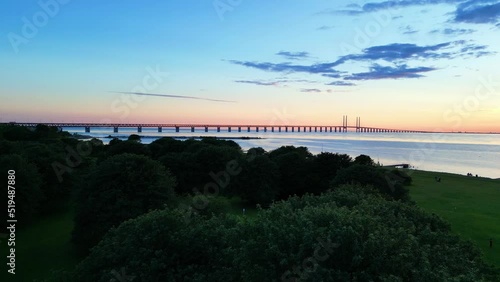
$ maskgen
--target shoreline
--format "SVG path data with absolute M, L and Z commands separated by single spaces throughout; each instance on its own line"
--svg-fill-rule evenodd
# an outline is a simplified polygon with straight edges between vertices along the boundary
M 139 135 L 141 139 L 159 139 L 163 138 L 184 139 L 197 139 L 210 138 L 222 140 L 259 140 L 264 139 L 266 138 L 259 137 L 239 136 L 233 137 L 229 137 L 207 136 L 149 136 Z M 127 136 L 123 135 L 115 135 L 117 136 L 107 135 L 109 136 L 101 137 L 91 137 L 88 139 L 93 138 L 111 139 L 116 138 L 123 139 L 127 139 L 130 135 Z

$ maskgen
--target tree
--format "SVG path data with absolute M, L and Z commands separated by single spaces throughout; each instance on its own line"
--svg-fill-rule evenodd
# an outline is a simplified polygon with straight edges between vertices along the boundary
M 269 159 L 267 155 L 248 156 L 242 164 L 242 173 L 238 177 L 236 186 L 232 192 L 241 196 L 242 199 L 253 204 L 259 204 L 263 206 L 268 206 L 276 199 L 279 192 L 279 170 L 277 165 Z
M 74 168 L 83 163 L 83 158 L 76 152 L 76 148 L 72 148 L 73 154 L 66 150 L 67 145 L 59 140 L 52 140 L 46 143 L 38 142 L 27 142 L 19 143 L 18 150 L 21 155 L 35 165 L 41 177 L 41 189 L 44 196 L 40 206 L 40 212 L 45 214 L 57 212 L 67 207 L 68 202 L 71 193 L 71 189 L 74 185 Z
M 128 140 L 127 141 L 123 141 L 115 142 L 110 142 L 110 145 L 107 151 L 108 155 L 112 156 L 121 154 L 126 153 L 141 155 L 150 156 L 151 154 L 148 147 L 136 141 L 132 141 Z M 112 141 L 115 140 L 114 138 Z
M 132 134 L 128 137 L 128 141 L 140 142 L 141 140 L 141 136 L 140 136 L 136 134 Z
M 331 180 L 336 176 L 337 172 L 341 169 L 349 167 L 352 163 L 352 158 L 348 155 L 335 153 L 323 152 L 313 157 L 312 161 L 311 168 L 308 173 L 310 181 L 310 187 L 308 192 L 316 194 L 319 194 L 328 190 L 329 189 Z
M 354 160 L 354 164 L 364 165 L 369 166 L 374 166 L 375 164 L 375 163 L 371 157 L 362 154 L 362 155 L 357 156 Z
M 332 181 L 331 186 L 334 188 L 344 184 L 355 184 L 368 185 L 372 186 L 387 198 L 397 200 L 408 201 L 410 200 L 408 188 L 404 187 L 402 182 L 396 181 L 392 178 L 389 178 L 385 173 L 385 169 L 362 165 L 353 165 L 353 166 L 340 170 L 337 175 Z
M 229 278 L 225 272 L 232 267 L 227 258 L 221 256 L 220 250 L 229 245 L 228 237 L 231 227 L 236 227 L 238 220 L 215 217 L 208 219 L 194 214 L 190 217 L 189 224 L 185 219 L 186 214 L 178 210 L 161 210 L 151 212 L 140 217 L 125 222 L 117 228 L 112 229 L 86 259 L 81 262 L 74 274 L 73 281 L 79 282 L 84 281 L 107 282 L 114 278 L 112 270 L 121 269 L 128 275 L 135 277 L 133 281 L 236 281 Z
M 388 201 L 362 187 L 342 186 L 336 190 L 319 196 L 292 197 L 288 200 L 273 204 L 269 209 L 260 211 L 254 220 L 242 221 L 232 216 L 217 216 L 207 219 L 193 214 L 188 222 L 181 210 L 168 210 L 154 211 L 122 224 L 117 229 L 112 229 L 86 259 L 81 262 L 74 273 L 74 281 L 110 281 L 113 272 L 122 269 L 128 275 L 135 277 L 134 281 L 432 281 L 497 281 L 500 277 L 498 272 L 486 265 L 478 248 L 451 233 L 450 226 L 435 215 L 429 214 L 415 206 L 393 201 Z
M 168 153 L 181 153 L 185 151 L 185 142 L 169 137 L 164 137 L 154 141 L 150 144 L 147 146 L 149 147 L 151 152 L 154 159 L 158 159 Z
M 44 139 L 56 139 L 60 137 L 59 133 L 59 129 L 56 127 L 51 127 L 46 125 L 40 124 L 39 124 L 35 127 L 34 134 L 34 135 L 37 140 Z
M 78 198 L 78 206 L 73 233 L 73 241 L 81 252 L 84 253 L 96 244 L 109 229 L 128 219 L 136 217 L 153 209 L 158 209 L 173 202 L 174 194 L 175 179 L 161 164 L 146 157 L 132 154 L 123 154 L 108 158 L 97 166 L 88 176 Z
M 15 125 L 8 125 L 4 126 L 0 126 L 0 136 L 4 139 L 11 141 L 25 141 L 34 140 L 35 138 L 33 131 L 26 127 L 19 126 Z
M 302 195 L 308 192 L 311 187 L 308 177 L 310 169 L 310 164 L 313 158 L 312 154 L 304 147 L 284 146 L 270 152 L 269 151 L 269 156 L 272 161 L 276 163 L 279 169 L 280 178 L 279 185 L 279 199 L 285 199 L 292 195 Z

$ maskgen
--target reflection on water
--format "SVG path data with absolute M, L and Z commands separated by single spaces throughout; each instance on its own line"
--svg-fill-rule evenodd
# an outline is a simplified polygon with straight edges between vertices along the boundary
M 230 133 L 227 129 L 217 132 L 212 129 L 206 134 L 203 129 L 198 129 L 193 133 L 188 129 L 181 129 L 178 133 L 172 128 L 163 128 L 163 133 L 158 133 L 156 128 L 143 128 L 142 133 L 137 133 L 137 128 L 120 128 L 118 133 L 113 133 L 113 128 L 92 128 L 91 133 L 87 134 L 101 139 L 106 143 L 110 140 L 105 138 L 109 135 L 125 139 L 131 134 L 138 134 L 142 136 L 142 143 L 150 143 L 160 137 L 174 136 L 191 137 L 207 136 L 228 137 L 258 137 L 262 139 L 234 140 L 245 150 L 252 147 L 261 147 L 267 150 L 272 150 L 284 145 L 303 146 L 308 147 L 312 153 L 329 152 L 336 152 L 348 154 L 354 157 L 361 154 L 370 155 L 374 160 L 386 165 L 404 163 L 408 163 L 418 169 L 449 172 L 463 174 L 471 173 L 487 177 L 500 178 L 500 135 L 496 134 L 423 134 L 401 133 L 361 133 L 349 132 L 345 133 L 315 132 L 293 132 L 272 133 L 268 128 L 268 132 L 255 132 L 254 127 L 251 132 L 246 132 L 246 128 L 239 133 L 234 127 Z M 72 133 L 85 133 L 83 128 L 63 128 Z

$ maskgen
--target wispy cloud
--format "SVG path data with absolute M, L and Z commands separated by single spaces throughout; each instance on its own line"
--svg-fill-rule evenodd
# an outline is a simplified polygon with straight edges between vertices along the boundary
M 301 72 L 315 74 L 321 74 L 340 75 L 341 72 L 332 68 L 336 65 L 332 64 L 314 64 L 309 66 L 307 65 L 298 65 L 287 63 L 280 63 L 260 62 L 242 61 L 234 60 L 230 60 L 231 63 L 244 66 L 246 67 L 259 69 L 265 71 L 273 72 L 294 73 Z
M 480 24 L 487 23 L 491 23 L 495 24 L 499 22 L 500 18 L 500 2 L 497 0 L 471 0 L 466 2 L 459 5 L 458 6 L 454 14 L 455 14 L 454 21 L 459 22 Z
M 277 86 L 278 84 L 278 82 L 267 82 L 256 80 L 237 80 L 233 82 L 239 83 L 250 84 L 252 84 L 262 86 Z
M 328 83 L 325 85 L 336 86 L 355 86 L 357 85 L 351 82 L 341 81 L 335 81 L 333 82 Z
M 374 2 L 368 2 L 362 6 L 356 5 L 348 5 L 345 9 L 335 10 L 329 9 L 317 14 L 344 14 L 353 16 L 357 15 L 385 10 L 410 7 L 415 6 L 424 6 L 442 4 L 448 4 L 456 6 L 456 11 L 452 13 L 453 17 L 451 21 L 458 22 L 480 24 L 492 23 L 495 24 L 499 22 L 500 18 L 500 4 L 498 0 L 398 0 L 388 0 L 390 1 Z
M 418 32 L 419 31 L 415 29 L 409 25 L 408 25 L 404 27 L 400 27 L 400 29 L 404 35 L 405 34 L 408 35 L 413 34 Z
M 309 93 L 319 93 L 323 92 L 319 89 L 313 88 L 310 88 L 306 89 L 300 89 L 300 92 Z
M 148 96 L 160 97 L 165 98 L 186 99 L 191 99 L 209 101 L 214 102 L 235 103 L 237 102 L 235 101 L 226 100 L 214 99 L 206 98 L 191 96 L 176 95 L 160 94 L 151 93 L 131 92 L 121 92 L 109 91 L 112 93 L 117 93 L 129 95 Z
M 350 15 L 357 15 L 365 13 L 375 12 L 383 10 L 403 8 L 414 6 L 420 6 L 442 4 L 454 4 L 461 3 L 467 0 L 398 0 L 400 1 L 394 0 L 390 1 L 376 2 L 371 2 L 367 3 L 362 6 L 356 5 L 358 6 L 347 5 L 347 9 L 337 10 L 328 10 L 321 13 L 338 13 Z
M 371 80 L 390 79 L 413 78 L 420 78 L 425 76 L 420 73 L 430 72 L 436 70 L 436 68 L 426 67 L 421 67 L 411 68 L 406 65 L 402 65 L 395 67 L 387 66 L 383 66 L 375 64 L 370 67 L 370 72 L 359 73 L 355 73 L 351 75 L 344 78 L 344 79 L 349 80 Z
M 285 57 L 286 58 L 292 60 L 297 60 L 302 59 L 309 58 L 309 53 L 307 52 L 295 52 L 281 51 L 277 53 L 276 54 L 276 55 Z
M 470 34 L 475 32 L 476 31 L 472 29 L 454 28 L 445 28 L 443 29 L 435 29 L 429 32 L 432 34 L 439 33 L 441 33 L 447 35 L 461 35 Z
M 332 29 L 336 26 L 328 26 L 324 25 L 322 26 L 317 28 L 316 30 L 317 30 L 323 31 Z

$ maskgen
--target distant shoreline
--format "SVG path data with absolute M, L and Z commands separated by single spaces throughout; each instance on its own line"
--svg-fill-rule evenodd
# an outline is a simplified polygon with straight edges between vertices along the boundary
M 139 135 L 141 139 L 143 138 L 156 139 L 160 139 L 166 137 L 166 138 L 183 139 L 197 139 L 210 138 L 226 140 L 256 140 L 263 139 L 265 138 L 257 137 L 240 136 L 238 137 L 228 137 L 208 136 L 143 136 Z M 129 135 L 125 136 L 126 135 L 115 136 L 110 135 L 103 137 L 99 137 L 105 139 L 119 138 L 124 139 L 129 137 Z

